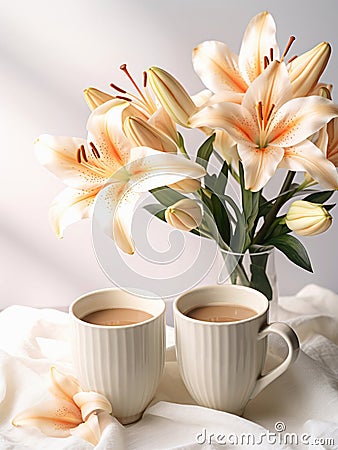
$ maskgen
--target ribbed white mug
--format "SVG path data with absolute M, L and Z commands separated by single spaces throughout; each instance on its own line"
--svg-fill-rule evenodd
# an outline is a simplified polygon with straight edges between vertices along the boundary
M 188 391 L 198 404 L 204 406 L 241 415 L 248 401 L 254 397 L 269 384 L 287 370 L 291 363 L 295 361 L 299 351 L 299 342 L 295 333 L 287 324 L 278 322 L 267 325 L 267 316 L 269 303 L 265 296 L 256 290 L 246 287 L 234 285 L 221 285 L 216 286 L 206 286 L 192 290 L 176 299 L 174 303 L 174 311 L 177 359 L 182 378 Z M 232 304 L 241 305 L 252 309 L 257 313 L 248 319 L 231 322 L 207 322 L 188 317 L 186 313 L 197 307 L 219 304 Z M 284 339 L 288 347 L 288 355 L 282 363 L 266 375 L 261 375 L 267 352 L 267 337 L 268 333 L 276 333 Z
M 100 290 L 89 293 L 75 300 L 70 307 L 70 313 L 73 335 L 72 339 L 73 359 L 78 378 L 83 389 L 98 392 L 106 396 L 112 404 L 113 414 L 122 424 L 129 424 L 139 419 L 147 406 L 153 398 L 163 371 L 165 358 L 165 304 L 163 300 L 143 298 L 121 290 L 113 288 Z M 111 308 L 130 308 L 144 311 L 154 316 L 143 322 L 120 326 L 105 326 L 88 323 L 80 319 L 93 312 Z

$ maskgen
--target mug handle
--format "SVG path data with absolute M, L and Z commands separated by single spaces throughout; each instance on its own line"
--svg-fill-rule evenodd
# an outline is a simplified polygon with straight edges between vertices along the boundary
M 300 348 L 299 340 L 296 334 L 290 326 L 285 323 L 279 322 L 275 322 L 268 325 L 260 332 L 258 336 L 258 340 L 265 338 L 269 333 L 273 333 L 278 335 L 282 337 L 287 344 L 288 348 L 288 354 L 285 360 L 279 365 L 267 374 L 262 376 L 257 380 L 256 385 L 250 397 L 251 400 L 258 394 L 267 386 L 273 381 L 285 372 L 288 368 L 297 358 Z

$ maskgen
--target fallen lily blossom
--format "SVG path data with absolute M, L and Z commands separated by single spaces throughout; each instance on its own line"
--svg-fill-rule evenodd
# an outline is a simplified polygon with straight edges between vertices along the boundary
M 62 438 L 74 435 L 82 438 L 96 446 L 99 441 L 103 430 L 107 424 L 111 422 L 111 418 L 112 408 L 110 402 L 101 394 L 94 392 L 86 392 L 82 390 L 78 382 L 73 376 L 65 374 L 52 367 L 50 373 L 52 384 L 50 390 L 54 398 L 45 401 L 16 415 L 12 421 L 13 426 L 20 427 L 35 427 L 39 428 L 41 432 L 51 437 L 58 437 Z

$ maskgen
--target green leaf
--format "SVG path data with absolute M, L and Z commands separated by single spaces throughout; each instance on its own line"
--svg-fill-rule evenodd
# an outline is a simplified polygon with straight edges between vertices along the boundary
M 310 272 L 313 272 L 310 260 L 306 250 L 302 243 L 298 239 L 293 236 L 289 234 L 283 234 L 285 235 L 276 236 L 267 240 L 266 244 L 275 246 L 277 248 L 287 256 L 287 258 L 300 267 Z
M 313 193 L 305 197 L 303 200 L 308 201 L 314 203 L 323 204 L 330 199 L 334 192 L 333 190 L 328 190 L 326 191 L 321 191 Z
M 230 205 L 236 216 L 237 221 L 235 229 L 230 244 L 233 251 L 241 253 L 244 249 L 246 238 L 246 225 L 244 216 L 239 209 L 237 205 L 231 197 L 227 195 L 221 195 L 220 197 L 228 204 Z
M 224 242 L 229 245 L 231 237 L 231 228 L 230 223 L 227 212 L 222 202 L 216 194 L 212 194 L 211 199 L 213 210 L 213 215 L 219 232 Z
M 175 190 L 168 187 L 161 187 L 159 188 L 155 188 L 150 191 L 157 201 L 163 205 L 163 206 L 168 207 L 172 205 L 178 201 L 187 198 L 185 196 Z
M 149 204 L 144 206 L 144 209 L 148 211 L 151 214 L 161 219 L 161 220 L 165 220 L 165 212 L 166 208 L 163 208 L 160 204 L 156 203 L 154 204 Z
M 178 144 L 177 144 L 180 150 L 186 157 L 190 159 L 185 148 L 185 145 L 183 136 L 178 132 Z
M 213 143 L 215 139 L 215 134 L 213 134 L 202 144 L 198 150 L 196 160 L 196 162 L 203 166 L 206 169 L 211 155 L 213 151 Z
M 245 188 L 245 180 L 243 164 L 239 163 L 239 172 L 241 191 L 242 203 L 242 207 L 245 218 L 246 226 L 246 232 L 245 243 L 244 247 L 247 248 L 251 244 L 252 238 L 252 232 L 255 227 L 256 223 L 256 219 L 259 211 L 259 206 L 260 192 L 253 192 Z
M 250 264 L 250 268 L 251 276 L 250 286 L 255 289 L 262 293 L 266 296 L 268 300 L 272 300 L 273 293 L 271 285 L 264 266 L 254 264 Z
M 229 167 L 226 161 L 224 161 L 220 172 L 215 183 L 214 187 L 214 191 L 215 193 L 224 194 L 226 186 L 227 186 L 229 170 Z
M 211 174 L 213 175 L 207 174 L 206 174 L 204 178 L 205 187 L 209 189 L 211 191 L 215 192 L 215 186 L 217 181 L 217 177 L 216 174 Z
M 271 247 L 252 245 L 250 248 L 250 258 L 251 262 L 250 266 L 251 278 L 250 286 L 257 290 L 261 292 L 266 296 L 268 300 L 271 300 L 273 295 L 272 287 L 268 276 L 266 271 L 267 267 L 268 259 L 270 255 L 267 253 L 260 254 L 260 252 L 268 251 Z
M 258 217 L 262 217 L 266 216 L 272 207 L 272 200 L 267 200 L 261 193 L 259 200 L 259 206 Z
M 328 211 L 329 211 L 335 207 L 337 205 L 335 204 L 331 204 L 327 205 L 324 205 L 325 209 Z

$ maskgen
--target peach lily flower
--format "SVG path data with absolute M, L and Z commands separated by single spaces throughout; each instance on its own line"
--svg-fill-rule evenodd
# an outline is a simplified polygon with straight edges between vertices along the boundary
M 226 44 L 216 41 L 206 41 L 197 46 L 193 52 L 193 62 L 194 68 L 204 84 L 218 98 L 217 102 L 226 101 L 241 103 L 244 94 L 250 85 L 265 69 L 269 63 L 279 58 L 280 54 L 276 39 L 276 27 L 273 17 L 266 11 L 257 15 L 250 21 L 244 34 L 240 51 L 238 56 L 230 50 Z M 306 96 L 316 85 L 327 64 L 331 51 L 329 43 L 323 42 L 301 56 L 292 58 L 287 66 L 293 90 L 293 97 Z M 289 45 L 281 58 L 283 59 L 289 49 Z
M 114 96 L 92 87 L 90 87 L 84 90 L 84 96 L 87 103 L 91 110 L 114 98 L 129 101 L 129 107 L 125 108 L 122 119 L 124 132 L 130 141 L 136 146 L 147 146 L 157 150 L 166 151 L 177 152 L 178 135 L 176 127 L 174 123 L 165 110 L 156 100 L 149 89 L 147 73 L 143 71 L 143 87 L 138 85 L 130 73 L 126 64 L 122 64 L 120 67 L 135 90 L 134 94 L 120 87 L 113 83 L 110 85 L 118 94 Z M 126 123 L 128 118 L 134 119 L 133 123 Z
M 238 152 L 244 167 L 246 188 L 255 191 L 260 190 L 273 175 L 278 167 L 284 167 L 296 171 L 306 171 L 317 181 L 325 187 L 337 189 L 338 185 L 337 173 L 333 164 L 327 160 L 321 151 L 307 138 L 317 131 L 333 118 L 338 116 L 338 107 L 329 100 L 318 96 L 313 96 L 293 99 L 292 88 L 285 64 L 274 60 L 267 68 L 250 86 L 245 94 L 241 105 L 233 103 L 223 103 L 208 107 L 191 118 L 192 124 L 196 126 L 204 125 L 226 130 L 238 145 Z
M 50 209 L 50 218 L 51 224 L 58 237 L 63 237 L 64 229 L 71 224 L 84 218 L 91 217 L 95 199 L 101 190 L 107 185 L 111 185 L 107 202 L 114 207 L 113 227 L 109 229 L 109 234 L 116 239 L 116 243 L 123 251 L 132 254 L 134 250 L 131 238 L 128 234 L 129 223 L 132 219 L 133 207 L 140 193 L 141 188 L 139 183 L 142 178 L 151 178 L 152 182 L 148 184 L 149 188 L 142 191 L 181 181 L 186 178 L 201 178 L 205 172 L 201 166 L 175 154 L 162 152 L 146 147 L 133 147 L 122 131 L 121 124 L 121 118 L 125 109 L 130 103 L 120 99 L 113 99 L 103 104 L 92 112 L 87 124 L 88 134 L 88 141 L 78 138 L 56 137 L 44 135 L 36 140 L 35 148 L 38 161 L 48 169 L 63 180 L 68 187 L 56 197 Z M 134 198 L 133 202 L 124 205 L 124 216 L 122 220 L 118 205 L 128 190 L 128 199 Z M 114 173 L 120 179 L 112 181 Z M 131 194 L 137 188 L 138 195 Z
M 37 427 L 45 434 L 52 437 L 67 437 L 71 435 L 75 435 L 81 437 L 96 446 L 99 441 L 104 427 L 112 420 L 110 416 L 112 409 L 110 402 L 101 394 L 94 392 L 86 392 L 82 390 L 78 382 L 74 377 L 65 374 L 52 367 L 50 373 L 52 384 L 50 390 L 54 398 L 41 403 L 20 413 L 12 420 L 12 424 L 17 427 Z

